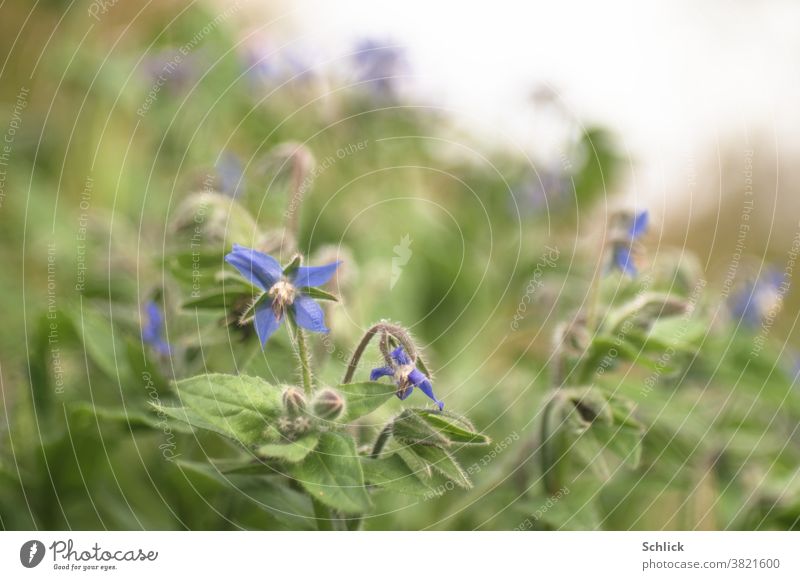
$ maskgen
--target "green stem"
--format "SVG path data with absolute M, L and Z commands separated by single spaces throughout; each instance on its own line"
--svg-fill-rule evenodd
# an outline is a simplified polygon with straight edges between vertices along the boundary
M 597 272 L 594 272 L 589 290 L 587 315 L 586 320 L 586 327 L 589 332 L 592 333 L 596 330 L 595 326 L 600 295 L 600 282 L 602 278 L 599 272 L 602 267 L 602 262 L 605 255 L 605 244 L 600 256 L 600 264 Z
M 293 340 L 300 368 L 301 378 L 305 395 L 309 398 L 313 393 L 313 385 L 311 367 L 310 354 L 307 346 L 305 334 L 303 329 L 299 328 L 293 318 L 290 316 L 287 318 L 289 326 L 292 330 Z
M 325 505 L 315 498 L 311 497 L 314 510 L 314 514 L 316 519 L 317 529 L 320 531 L 334 531 L 333 523 L 334 524 L 330 508 Z
M 370 454 L 370 458 L 378 458 L 383 449 L 385 445 L 388 441 L 392 433 L 393 423 L 388 423 L 382 430 L 379 434 L 375 442 L 372 450 Z

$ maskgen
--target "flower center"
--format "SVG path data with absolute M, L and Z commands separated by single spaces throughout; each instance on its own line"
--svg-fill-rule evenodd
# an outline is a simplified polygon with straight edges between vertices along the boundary
M 399 365 L 395 367 L 395 372 L 394 377 L 397 385 L 401 389 L 405 390 L 410 386 L 409 375 L 416 367 L 412 364 L 407 364 L 403 365 Z
M 272 300 L 272 308 L 277 318 L 281 317 L 287 307 L 293 304 L 296 294 L 296 289 L 288 280 L 282 279 L 277 282 L 269 289 L 268 294 Z

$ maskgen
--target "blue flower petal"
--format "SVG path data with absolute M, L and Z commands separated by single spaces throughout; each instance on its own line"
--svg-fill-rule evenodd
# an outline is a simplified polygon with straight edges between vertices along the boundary
M 341 261 L 321 266 L 317 266 L 299 267 L 293 281 L 294 285 L 298 287 L 314 287 L 323 285 L 329 281 L 333 276 Z
M 637 275 L 637 270 L 634 263 L 630 248 L 622 246 L 614 249 L 613 258 L 613 265 L 625 274 L 634 277 Z
M 163 319 L 160 308 L 158 306 L 155 302 L 151 301 L 146 304 L 146 311 L 148 319 L 147 328 L 156 330 L 159 333 L 163 323 Z
M 150 301 L 145 306 L 146 321 L 142 328 L 142 338 L 143 342 L 151 346 L 156 352 L 166 355 L 170 355 L 170 345 L 163 339 L 164 325 L 164 321 L 162 313 L 158 305 L 154 302 Z
M 440 411 L 444 409 L 444 403 L 438 400 L 434 394 L 431 383 L 420 371 L 416 370 L 409 374 L 409 379 L 432 400 L 436 403 Z M 419 377 L 414 377 L 415 373 L 419 373 Z
M 399 365 L 406 365 L 411 363 L 411 360 L 406 353 L 402 345 L 394 349 L 390 354 L 393 360 Z
M 271 300 L 257 307 L 254 318 L 255 328 L 262 345 L 263 346 L 275 331 L 277 331 L 282 321 L 282 318 L 277 318 L 271 306 Z
M 630 238 L 633 240 L 638 238 L 645 234 L 649 225 L 649 212 L 646 210 L 635 215 L 629 231 Z
M 410 385 L 403 389 L 398 389 L 396 393 L 397 397 L 401 400 L 405 400 L 406 399 L 410 396 L 414 389 L 414 387 Z
M 293 308 L 297 324 L 301 327 L 315 332 L 328 333 L 329 329 L 324 325 L 324 315 L 321 307 L 311 298 L 302 294 L 298 294 L 294 299 Z
M 151 346 L 153 347 L 155 351 L 162 355 L 169 356 L 171 352 L 171 347 L 167 342 L 162 339 L 158 339 L 158 340 L 151 342 Z
M 268 290 L 282 277 L 282 269 L 279 263 L 273 258 L 265 254 L 249 248 L 234 244 L 233 251 L 225 256 L 225 260 L 234 267 L 246 278 L 254 285 L 264 290 Z
M 389 376 L 394 376 L 394 369 L 387 367 L 379 367 L 371 370 L 370 376 L 370 380 L 374 381 L 382 377 Z

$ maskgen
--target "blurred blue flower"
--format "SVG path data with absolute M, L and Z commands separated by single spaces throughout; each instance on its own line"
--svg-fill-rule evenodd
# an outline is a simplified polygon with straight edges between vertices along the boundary
M 334 262 L 320 267 L 300 267 L 287 274 L 274 258 L 258 251 L 235 244 L 232 251 L 225 256 L 225 260 L 234 267 L 253 285 L 264 291 L 255 308 L 254 319 L 255 329 L 263 346 L 279 327 L 288 309 L 299 327 L 315 332 L 328 333 L 329 329 L 325 326 L 323 312 L 319 304 L 305 293 L 304 289 L 323 285 L 331 279 L 341 262 Z
M 510 209 L 515 215 L 517 211 L 524 216 L 538 213 L 542 208 L 546 211 L 551 209 L 560 202 L 565 200 L 570 189 L 571 177 L 568 173 L 555 169 L 549 169 L 545 168 L 534 172 L 512 190 L 513 199 L 510 203 Z
M 404 49 L 399 46 L 384 42 L 379 42 L 373 39 L 363 39 L 356 44 L 354 56 L 354 67 L 358 79 L 370 87 L 376 96 L 389 97 L 395 96 L 398 77 L 407 74 L 408 67 Z
M 759 326 L 765 318 L 778 312 L 782 304 L 781 286 L 784 282 L 784 276 L 779 272 L 770 270 L 757 279 L 746 284 L 732 299 L 731 310 L 732 314 L 747 325 L 752 327 Z
M 216 165 L 216 171 L 219 178 L 220 188 L 222 192 L 234 199 L 238 198 L 244 188 L 243 169 L 242 165 L 238 157 L 230 151 L 225 151 Z
M 638 272 L 634 262 L 634 257 L 635 245 L 638 239 L 645 235 L 649 226 L 649 213 L 645 210 L 633 215 L 628 226 L 625 234 L 612 242 L 612 253 L 611 268 L 616 269 L 632 277 L 636 276 Z
M 146 319 L 142 329 L 142 341 L 150 346 L 158 353 L 164 355 L 170 355 L 170 346 L 164 339 L 164 320 L 161 310 L 155 302 L 150 301 L 145 304 L 145 311 Z
M 244 58 L 248 68 L 247 75 L 251 80 L 261 85 L 265 84 L 269 85 L 282 84 L 290 80 L 303 81 L 312 80 L 315 76 L 315 67 L 308 52 L 289 47 L 275 48 L 269 41 L 260 40 L 252 42 L 245 50 Z
M 416 386 L 436 403 L 441 411 L 445 405 L 434 396 L 431 381 L 418 369 L 414 365 L 404 350 L 402 346 L 399 346 L 390 353 L 392 359 L 395 364 L 391 366 L 375 368 L 371 371 L 370 380 L 374 381 L 385 376 L 392 376 L 397 386 L 397 397 L 404 401 L 412 392 Z

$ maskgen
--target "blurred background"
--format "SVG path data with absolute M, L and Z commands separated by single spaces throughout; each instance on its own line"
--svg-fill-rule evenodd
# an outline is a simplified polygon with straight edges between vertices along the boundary
M 154 433 L 138 418 L 150 401 L 170 397 L 169 380 L 208 370 L 256 374 L 281 383 L 292 378 L 291 352 L 285 335 L 263 352 L 245 331 L 181 307 L 184 296 L 214 283 L 220 257 L 235 242 L 277 251 L 286 262 L 295 248 L 316 262 L 344 259 L 335 288 L 344 301 L 327 313 L 332 336 L 314 346 L 321 377 L 334 384 L 356 339 L 376 319 L 398 320 L 410 328 L 431 359 L 437 395 L 506 445 L 487 462 L 466 450 L 465 465 L 477 465 L 474 491 L 449 493 L 435 501 L 384 496 L 367 529 L 514 529 L 535 517 L 535 529 L 796 529 L 800 513 L 796 321 L 798 298 L 791 281 L 800 238 L 799 180 L 800 4 L 784 1 L 490 3 L 479 7 L 450 2 L 152 1 L 5 2 L 0 8 L 0 250 L 4 330 L 0 335 L 0 525 L 4 528 L 214 529 L 302 527 L 305 504 L 270 487 L 251 488 L 178 465 L 168 454 L 194 462 L 225 450 L 214 440 L 198 442 L 193 435 Z M 551 381 L 553 332 L 591 299 L 592 280 L 603 278 L 601 293 L 611 303 L 635 292 L 627 277 L 607 276 L 602 250 L 610 215 L 619 210 L 649 210 L 651 222 L 639 265 L 661 288 L 690 296 L 702 279 L 699 325 L 687 364 L 644 389 L 646 376 L 629 367 L 595 380 L 632 400 L 646 429 L 640 465 L 612 468 L 600 479 L 580 473 L 559 501 L 540 488 L 536 427 Z M 147 351 L 142 305 L 153 299 L 163 306 L 170 357 Z M 204 262 L 193 262 L 191 251 L 202 241 Z M 287 231 L 298 231 L 296 248 L 284 245 Z

